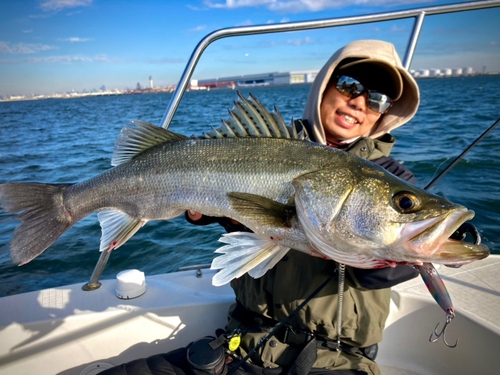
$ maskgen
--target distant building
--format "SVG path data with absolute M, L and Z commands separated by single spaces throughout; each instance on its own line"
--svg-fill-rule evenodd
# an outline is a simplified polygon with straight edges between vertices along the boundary
M 309 70 L 305 71 L 276 72 L 234 76 L 227 77 L 197 80 L 197 86 L 202 87 L 205 85 L 213 85 L 218 83 L 233 82 L 236 87 L 258 86 L 275 85 L 301 84 L 313 82 L 318 72 L 317 70 Z M 194 79 L 191 84 L 193 84 Z
M 153 85 L 153 79 L 151 75 L 149 78 L 150 86 L 150 88 L 153 89 L 154 88 Z
M 416 78 L 431 77 L 444 77 L 442 76 L 448 77 L 452 76 L 471 75 L 475 73 L 472 67 L 467 67 L 465 68 L 457 68 L 429 69 L 411 70 L 409 71 L 412 76 Z
M 420 77 L 428 77 L 430 73 L 428 69 L 424 69 L 420 70 Z
M 441 70 L 439 69 L 430 69 L 429 74 L 429 76 L 433 77 L 440 76 L 441 74 Z

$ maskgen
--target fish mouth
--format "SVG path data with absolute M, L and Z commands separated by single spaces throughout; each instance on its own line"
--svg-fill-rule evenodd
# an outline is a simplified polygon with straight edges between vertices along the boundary
M 407 230 L 411 233 L 419 230 L 419 233 L 408 240 L 407 244 L 409 248 L 418 254 L 418 261 L 438 263 L 449 265 L 461 265 L 487 257 L 490 253 L 489 249 L 483 244 L 475 244 L 450 238 L 461 225 L 475 216 L 474 211 L 469 210 L 464 207 L 461 207 L 445 215 L 421 221 L 410 225 Z

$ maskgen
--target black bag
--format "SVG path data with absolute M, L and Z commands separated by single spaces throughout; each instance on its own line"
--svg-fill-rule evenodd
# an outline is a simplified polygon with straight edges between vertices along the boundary
M 193 375 L 226 375 L 227 371 L 225 360 L 225 352 L 223 346 L 218 346 L 217 348 L 213 349 L 209 344 L 214 341 L 214 337 L 206 337 L 192 343 L 189 347 L 187 353 L 187 360 Z

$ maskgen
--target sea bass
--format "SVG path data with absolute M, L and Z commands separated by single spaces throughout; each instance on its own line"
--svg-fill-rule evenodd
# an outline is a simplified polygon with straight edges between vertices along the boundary
M 191 210 L 210 216 L 229 217 L 242 223 L 255 233 L 234 233 L 224 236 L 222 240 L 228 244 L 217 251 L 226 254 L 215 259 L 212 268 L 223 268 L 214 281 L 214 285 L 221 285 L 247 272 L 254 277 L 260 277 L 277 263 L 291 248 L 360 268 L 386 267 L 403 262 L 418 264 L 425 262 L 459 265 L 488 256 L 488 247 L 449 239 L 450 235 L 464 222 L 473 218 L 474 213 L 466 208 L 414 186 L 394 176 L 376 164 L 353 155 L 308 141 L 292 127 L 287 127 L 278 111 L 270 114 L 256 98 L 246 99 L 241 96 L 220 128 L 198 138 L 190 138 L 144 122 L 137 121 L 123 129 L 116 142 L 112 162 L 115 167 L 91 179 L 74 184 L 11 183 L 0 185 L 0 206 L 7 212 L 16 214 L 20 222 L 10 243 L 10 256 L 19 265 L 27 263 L 40 254 L 76 222 L 97 211 L 102 230 L 100 251 L 110 251 L 119 247 L 150 220 L 169 220 Z

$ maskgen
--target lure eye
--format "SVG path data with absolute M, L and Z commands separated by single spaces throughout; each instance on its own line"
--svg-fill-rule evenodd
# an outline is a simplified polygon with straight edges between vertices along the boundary
M 420 207 L 420 201 L 416 195 L 410 192 L 401 192 L 396 194 L 393 199 L 395 205 L 398 210 L 404 213 L 409 213 L 417 211 Z

